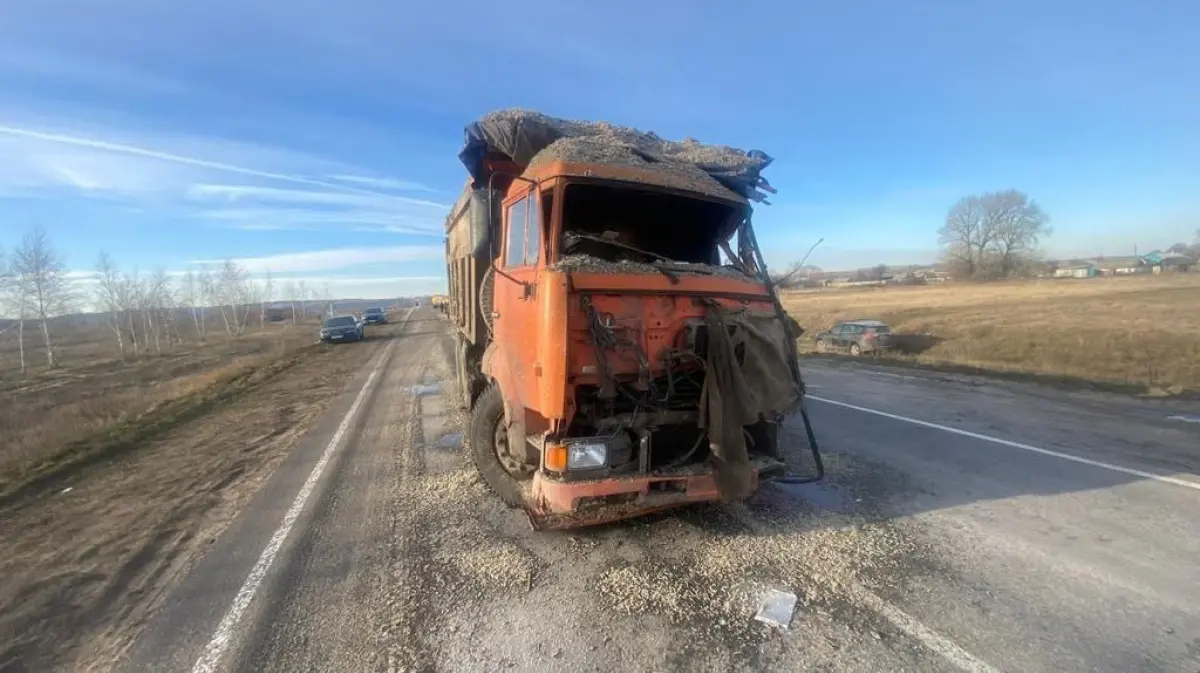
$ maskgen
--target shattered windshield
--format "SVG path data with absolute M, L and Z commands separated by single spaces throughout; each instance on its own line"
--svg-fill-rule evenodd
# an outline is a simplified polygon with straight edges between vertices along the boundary
M 740 205 L 707 200 L 660 191 L 610 184 L 571 184 L 564 193 L 562 257 L 583 257 L 605 262 L 664 263 L 679 263 L 717 267 L 722 265 L 720 243 L 728 239 Z

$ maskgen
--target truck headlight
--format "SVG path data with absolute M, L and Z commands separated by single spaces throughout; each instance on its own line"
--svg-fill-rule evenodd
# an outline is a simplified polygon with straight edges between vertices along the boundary
M 572 470 L 604 467 L 607 463 L 607 447 L 602 441 L 568 442 L 568 456 L 567 467 Z

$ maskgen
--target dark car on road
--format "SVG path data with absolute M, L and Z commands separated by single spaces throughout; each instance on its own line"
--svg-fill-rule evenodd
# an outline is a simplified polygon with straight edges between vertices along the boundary
M 829 330 L 815 336 L 817 352 L 848 351 L 851 355 L 887 351 L 891 346 L 891 330 L 887 324 L 875 320 L 856 320 L 838 323 Z
M 365 339 L 365 333 L 363 325 L 355 316 L 349 315 L 329 317 L 323 322 L 320 332 L 320 338 L 322 342 L 327 343 L 351 341 L 361 341 Z
M 388 322 L 386 314 L 382 308 L 367 308 L 363 313 L 363 321 L 366 325 L 387 324 Z

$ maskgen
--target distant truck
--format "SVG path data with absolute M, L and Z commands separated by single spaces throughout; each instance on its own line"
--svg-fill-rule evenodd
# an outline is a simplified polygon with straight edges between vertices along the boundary
M 797 327 L 779 304 L 752 229 L 750 203 L 773 191 L 759 173 L 771 160 L 765 154 L 688 142 L 677 143 L 614 125 L 561 120 L 526 111 L 493 112 L 467 127 L 465 147 L 459 155 L 471 176 L 445 222 L 449 317 L 456 330 L 456 368 L 462 407 L 471 410 L 467 441 L 476 467 L 487 486 L 509 505 L 525 507 L 538 528 L 565 528 L 622 518 L 687 503 L 745 499 L 765 480 L 786 476 L 777 433 L 785 415 L 802 408 L 804 388 L 796 356 Z

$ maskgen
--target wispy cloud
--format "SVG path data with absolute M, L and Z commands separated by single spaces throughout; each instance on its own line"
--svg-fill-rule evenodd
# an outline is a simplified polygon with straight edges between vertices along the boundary
M 404 212 L 366 209 L 351 210 L 331 209 L 263 208 L 236 208 L 204 210 L 197 215 L 215 223 L 222 228 L 323 230 L 402 233 L 429 236 L 442 236 L 441 213 L 432 213 L 419 216 Z
M 444 254 L 444 247 L 439 245 L 414 245 L 371 248 L 344 248 L 280 254 L 258 257 L 235 258 L 234 262 L 254 273 L 299 273 L 315 271 L 331 271 L 372 265 L 440 259 Z M 226 260 L 193 260 L 194 265 L 219 265 Z
M 363 207 L 395 206 L 400 204 L 426 207 L 444 211 L 450 206 L 430 201 L 403 196 L 368 192 L 343 193 L 330 191 L 300 190 L 248 185 L 206 184 L 196 184 L 188 188 L 187 194 L 189 198 L 197 199 L 216 198 L 230 201 L 249 200 Z
M 121 134 L 83 133 L 5 123 L 0 119 L 0 197 L 61 197 L 70 195 L 96 199 L 120 199 L 130 206 L 152 201 L 187 222 L 215 221 L 218 228 L 237 230 L 362 231 L 430 236 L 440 233 L 440 221 L 448 205 L 395 192 L 404 190 L 434 193 L 429 187 L 406 180 L 327 171 L 341 164 L 284 150 L 216 139 L 200 140 L 186 136 L 157 138 L 161 145 L 113 140 Z M 198 146 L 208 147 L 211 154 L 193 152 Z M 292 165 L 296 170 L 280 171 L 275 166 Z
M 187 195 L 191 201 L 208 205 L 239 204 L 237 208 L 216 208 L 203 211 L 202 216 L 219 221 L 227 228 L 247 229 L 346 230 L 423 235 L 441 235 L 440 221 L 449 206 L 426 200 L 396 195 L 382 195 L 336 192 L 324 190 L 305 190 L 246 185 L 198 184 L 188 188 Z
M 95 138 L 49 132 L 35 129 L 0 124 L 0 136 L 6 136 L 29 139 L 68 146 L 115 153 L 209 170 L 236 174 L 249 177 L 377 196 L 392 196 L 375 190 L 361 188 L 339 182 L 286 173 L 265 170 L 192 156 L 184 155 Z
M 329 179 L 339 182 L 356 184 L 374 188 L 401 191 L 414 191 L 435 192 L 438 191 L 421 183 L 413 181 L 353 175 L 331 175 Z

